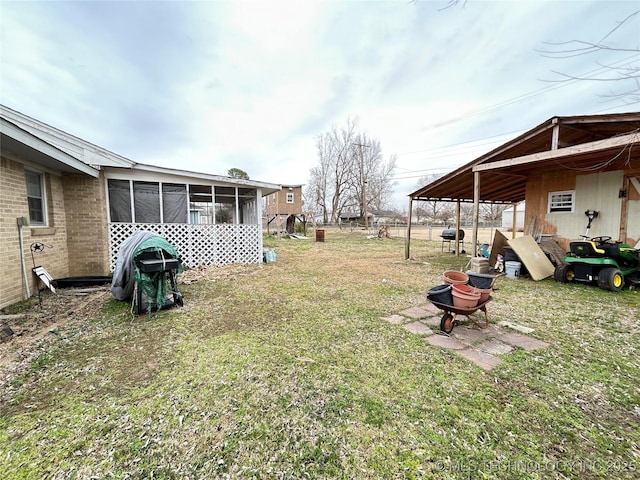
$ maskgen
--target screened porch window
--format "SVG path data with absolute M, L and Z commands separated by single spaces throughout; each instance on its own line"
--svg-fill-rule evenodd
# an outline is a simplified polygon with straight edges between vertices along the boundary
M 187 203 L 188 201 L 186 185 L 182 184 L 162 184 L 162 190 L 163 194 L 162 198 L 163 214 L 163 219 L 164 223 L 187 223 Z
M 111 221 L 115 222 L 132 223 L 132 218 L 131 204 L 130 183 L 128 180 L 108 180 L 108 187 L 110 214 Z
M 159 183 L 151 182 L 133 181 L 135 223 L 161 223 L 160 210 Z
M 190 184 L 164 183 L 156 182 L 108 179 L 108 194 L 110 221 L 116 223 L 169 223 L 192 224 L 243 223 L 243 208 L 247 203 L 255 199 L 255 191 L 249 188 Z
M 562 192 L 550 192 L 548 201 L 549 209 L 549 213 L 571 213 L 574 211 L 575 203 L 575 191 L 564 191 Z

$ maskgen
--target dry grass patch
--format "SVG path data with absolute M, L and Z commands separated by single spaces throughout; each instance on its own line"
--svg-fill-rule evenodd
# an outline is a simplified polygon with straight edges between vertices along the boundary
M 326 241 L 265 239 L 266 246 L 277 249 L 277 262 L 258 266 L 215 268 L 192 273 L 181 286 L 186 307 L 132 319 L 125 304 L 111 299 L 93 315 L 63 329 L 29 363 L 0 403 L 0 469 L 12 478 L 223 478 L 636 478 L 638 465 L 640 394 L 638 291 L 615 294 L 586 286 L 501 279 L 489 309 L 491 321 L 507 320 L 533 327 L 535 336 L 551 344 L 549 348 L 533 352 L 516 349 L 488 374 L 457 355 L 428 345 L 423 339 L 380 318 L 425 303 L 425 290 L 441 282 L 442 270 L 463 267 L 467 259 L 440 254 L 440 242 L 416 242 L 413 260 L 404 261 L 404 239 L 368 240 L 360 231 L 350 234 L 327 230 Z

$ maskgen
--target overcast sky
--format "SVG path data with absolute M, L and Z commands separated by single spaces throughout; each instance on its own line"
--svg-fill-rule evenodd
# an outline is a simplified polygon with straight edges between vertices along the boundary
M 579 45 L 552 46 L 547 43 L 577 40 L 596 43 L 639 8 L 639 1 L 467 1 L 446 9 L 447 1 L 256 1 L 19 2 L 1 1 L 0 6 L 0 103 L 137 162 L 223 175 L 232 167 L 243 169 L 255 180 L 284 184 L 308 184 L 309 171 L 317 162 L 314 138 L 351 118 L 358 119 L 361 131 L 379 140 L 385 159 L 397 154 L 395 206 L 407 209 L 406 195 L 416 189 L 419 176 L 451 170 L 554 116 L 640 111 L 640 106 L 609 95 L 635 86 L 621 82 L 583 81 L 558 82 L 564 75 L 609 77 L 614 74 L 600 65 L 640 65 L 640 13 L 605 39 L 607 46 L 637 49 L 630 52 L 605 51 L 589 55 L 550 58 L 539 51 L 574 48 Z

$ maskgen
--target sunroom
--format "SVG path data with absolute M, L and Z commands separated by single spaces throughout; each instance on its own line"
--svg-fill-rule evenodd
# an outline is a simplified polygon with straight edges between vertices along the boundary
M 148 230 L 157 233 L 178 248 L 184 265 L 188 267 L 213 264 L 220 265 L 231 263 L 258 263 L 262 261 L 262 196 L 280 190 L 280 186 L 266 183 L 136 164 L 133 169 L 105 168 L 109 241 L 109 261 L 111 272 L 115 267 L 120 244 L 136 230 Z

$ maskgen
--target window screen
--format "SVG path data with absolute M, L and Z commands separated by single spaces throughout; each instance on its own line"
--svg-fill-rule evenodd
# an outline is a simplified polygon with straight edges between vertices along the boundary
M 129 180 L 108 180 L 108 186 L 109 202 L 111 222 L 123 222 L 128 223 L 132 222 L 131 207 L 130 184 Z
M 160 208 L 159 183 L 151 182 L 133 181 L 134 201 L 135 223 L 160 223 Z
M 162 184 L 163 200 L 163 217 L 164 223 L 187 223 L 187 213 L 188 201 L 186 185 L 174 184 Z

